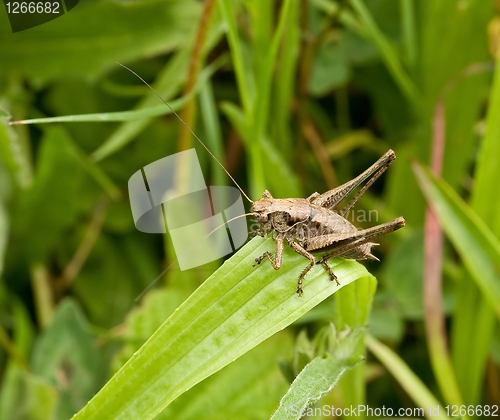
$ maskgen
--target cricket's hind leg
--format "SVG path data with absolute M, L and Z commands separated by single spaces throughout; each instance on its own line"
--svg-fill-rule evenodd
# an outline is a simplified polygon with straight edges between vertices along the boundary
M 343 235 L 333 234 L 325 235 L 313 238 L 307 242 L 306 247 L 309 251 L 325 248 L 325 245 L 331 248 L 331 252 L 323 257 L 320 262 L 325 268 L 329 274 L 332 281 L 335 280 L 339 286 L 338 280 L 326 261 L 334 257 L 342 257 L 350 259 L 361 259 L 370 258 L 378 260 L 371 252 L 371 247 L 377 244 L 372 241 L 404 226 L 406 221 L 401 217 L 390 222 L 370 228 L 349 233 Z
M 329 265 L 325 257 L 323 257 L 320 262 L 326 270 L 328 273 L 330 277 L 330 281 L 335 281 L 339 287 L 340 284 L 336 276 Z
M 312 194 L 309 198 L 315 204 L 330 209 L 334 208 L 349 194 L 359 185 L 368 179 L 367 183 L 340 213 L 342 215 L 346 213 L 372 184 L 378 179 L 394 160 L 396 156 L 393 150 L 389 150 L 369 168 L 360 175 L 352 180 L 338 187 L 319 195 Z

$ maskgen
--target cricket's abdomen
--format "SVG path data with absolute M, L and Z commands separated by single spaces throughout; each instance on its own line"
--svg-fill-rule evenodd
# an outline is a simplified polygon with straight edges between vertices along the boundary
M 311 204 L 311 215 L 308 222 L 295 226 L 291 231 L 290 238 L 300 242 L 304 249 L 315 254 L 326 255 L 330 254 L 335 250 L 339 251 L 345 246 L 347 251 L 338 253 L 339 257 L 350 259 L 364 259 L 368 257 L 374 258 L 370 252 L 371 248 L 375 243 L 370 242 L 359 245 L 353 248 L 348 247 L 352 233 L 359 231 L 356 227 L 346 219 L 334 211 L 318 206 Z

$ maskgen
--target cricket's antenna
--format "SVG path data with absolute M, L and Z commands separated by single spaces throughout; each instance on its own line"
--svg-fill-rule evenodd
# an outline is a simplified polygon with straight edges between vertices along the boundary
M 116 63 L 129 71 L 133 74 L 138 78 L 156 94 L 159 98 L 185 126 L 199 142 L 208 152 L 215 160 L 225 172 L 234 183 L 247 200 L 253 204 L 254 203 L 246 194 L 231 175 L 226 169 L 208 148 L 194 132 L 161 96 L 157 91 L 140 76 L 134 71 L 121 63 L 118 62 Z
M 206 239 L 216 231 L 230 222 L 243 217 L 254 215 L 254 213 L 245 213 L 247 214 L 240 215 L 230 219 L 219 226 L 213 230 L 195 244 L 189 249 L 182 254 L 177 258 L 161 273 L 135 298 L 135 303 L 149 290 L 150 290 L 155 283 L 171 268 L 177 263 L 179 258 L 196 248 L 200 243 Z

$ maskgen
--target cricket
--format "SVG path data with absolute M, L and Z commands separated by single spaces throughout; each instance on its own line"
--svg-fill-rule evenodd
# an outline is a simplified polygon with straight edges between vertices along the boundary
M 271 234 L 276 243 L 274 258 L 268 250 L 261 256 L 255 259 L 254 267 L 261 264 L 266 258 L 276 271 L 282 267 L 282 257 L 285 240 L 294 251 L 310 261 L 298 277 L 297 295 L 303 295 L 303 280 L 307 273 L 318 263 L 324 267 L 331 280 L 341 285 L 327 261 L 334 257 L 359 260 L 370 259 L 379 260 L 371 252 L 372 247 L 378 245 L 375 240 L 405 226 L 405 219 L 401 216 L 389 222 L 365 229 L 359 229 L 346 219 L 346 215 L 358 200 L 368 189 L 387 169 L 396 157 L 394 150 L 388 151 L 360 175 L 342 185 L 321 194 L 316 192 L 305 198 L 274 198 L 268 190 L 264 190 L 262 198 L 256 201 L 251 200 L 231 175 L 204 143 L 161 96 L 156 90 L 134 71 L 122 64 L 118 63 L 137 77 L 150 88 L 192 134 L 226 173 L 243 195 L 252 205 L 252 212 L 247 214 L 254 216 L 259 226 L 258 231 L 249 233 L 263 237 Z M 336 210 L 337 206 L 357 187 L 366 181 L 366 183 L 344 208 Z

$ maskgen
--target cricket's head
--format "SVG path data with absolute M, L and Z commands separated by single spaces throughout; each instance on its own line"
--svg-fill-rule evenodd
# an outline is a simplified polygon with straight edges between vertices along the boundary
M 253 203 L 253 214 L 260 226 L 263 231 L 267 232 L 272 230 L 272 226 L 270 218 L 270 214 L 274 212 L 274 200 L 268 190 L 265 190 L 262 198 L 254 202 Z

